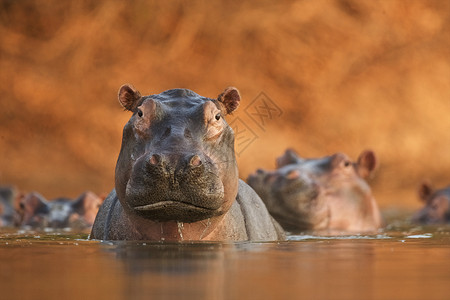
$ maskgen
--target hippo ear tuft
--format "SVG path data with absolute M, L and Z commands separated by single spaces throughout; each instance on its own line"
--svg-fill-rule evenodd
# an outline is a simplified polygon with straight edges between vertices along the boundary
M 370 150 L 364 150 L 360 155 L 357 162 L 357 169 L 360 176 L 365 179 L 370 178 L 373 174 L 378 165 L 378 161 L 377 160 L 374 152 Z
M 301 162 L 302 160 L 298 155 L 293 149 L 287 149 L 284 154 L 276 159 L 276 167 L 279 168 L 291 164 L 295 164 Z
M 230 114 L 231 113 L 237 109 L 240 103 L 240 99 L 241 99 L 239 91 L 234 87 L 227 87 L 218 97 L 218 101 L 223 104 L 226 110 L 226 114 Z
M 120 87 L 118 94 L 118 99 L 121 104 L 125 109 L 129 111 L 133 111 L 137 106 L 138 103 L 141 98 L 141 95 L 132 85 L 126 84 Z
M 419 197 L 422 201 L 426 203 L 432 194 L 433 194 L 434 190 L 429 180 L 426 181 L 422 182 L 418 190 Z

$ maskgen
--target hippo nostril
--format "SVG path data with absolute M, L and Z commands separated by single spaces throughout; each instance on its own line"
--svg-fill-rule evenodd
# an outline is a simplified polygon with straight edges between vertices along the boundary
M 192 134 L 190 130 L 186 128 L 184 132 L 184 136 L 187 138 L 192 138 Z
M 153 165 L 157 165 L 161 164 L 162 160 L 161 156 L 158 154 L 154 154 L 150 157 L 149 162 L 149 163 Z
M 171 128 L 169 125 L 169 128 L 168 126 L 161 137 L 161 140 L 163 140 L 169 136 L 170 136 L 171 132 Z
M 286 176 L 286 178 L 290 179 L 293 180 L 291 179 L 296 179 L 300 177 L 300 172 L 297 170 L 293 170 L 289 172 Z
M 197 155 L 193 155 L 195 156 L 192 156 L 189 162 L 190 166 L 194 167 L 198 167 L 199 166 L 203 163 L 202 162 L 199 156 Z

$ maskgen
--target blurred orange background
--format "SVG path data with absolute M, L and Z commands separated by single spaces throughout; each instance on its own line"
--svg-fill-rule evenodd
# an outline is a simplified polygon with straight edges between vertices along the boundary
M 252 142 L 239 150 L 238 163 L 243 180 L 257 168 L 273 168 L 277 157 L 289 146 L 305 157 L 318 157 L 342 151 L 354 159 L 366 148 L 374 149 L 381 164 L 371 184 L 381 207 L 419 207 L 416 192 L 419 183 L 426 178 L 439 187 L 450 184 L 450 1 L 393 0 L 367 1 L 346 0 L 332 1 L 260 1 L 253 3 L 238 1 L 60 1 L 0 1 L 0 184 L 13 184 L 23 191 L 37 190 L 47 197 L 75 196 L 86 190 L 107 194 L 113 187 L 115 162 L 120 149 L 122 128 L 130 116 L 117 102 L 117 90 L 123 83 L 131 83 L 145 95 L 179 87 L 189 88 L 203 96 L 216 97 L 227 86 L 236 86 L 242 94 L 242 104 L 229 123 L 237 119 L 252 132 Z M 262 127 L 249 113 L 261 92 L 279 108 L 281 114 L 267 119 Z

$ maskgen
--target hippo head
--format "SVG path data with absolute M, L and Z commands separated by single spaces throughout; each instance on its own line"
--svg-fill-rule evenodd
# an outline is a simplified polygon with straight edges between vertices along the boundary
M 4 227 L 13 226 L 17 220 L 17 216 L 14 207 L 14 203 L 16 196 L 16 190 L 14 187 L 4 186 L 0 188 L 0 227 Z
M 19 203 L 19 210 L 21 217 L 21 225 L 36 228 L 42 228 L 46 227 L 51 228 L 64 228 L 68 227 L 77 228 L 90 227 L 93 223 L 97 212 L 103 200 L 91 192 L 84 193 L 74 200 L 67 198 L 58 198 L 48 202 L 43 196 L 35 192 L 33 192 L 22 196 Z
M 248 178 L 248 183 L 261 197 L 266 204 L 269 211 L 286 230 L 327 229 L 330 225 L 331 214 L 335 214 L 337 209 L 330 209 L 332 207 L 341 206 L 343 210 L 348 212 L 350 207 L 359 210 L 372 210 L 364 203 L 373 201 L 370 188 L 364 179 L 371 175 L 376 165 L 375 154 L 371 151 L 366 151 L 361 154 L 357 162 L 353 162 L 344 154 L 340 153 L 317 159 L 304 159 L 300 157 L 292 150 L 287 150 L 283 155 L 277 159 L 277 169 L 273 171 L 259 170 Z
M 430 183 L 425 182 L 420 185 L 419 191 L 419 195 L 420 199 L 425 203 L 424 207 L 420 210 L 412 217 L 412 221 L 416 223 L 429 224 L 441 224 L 450 222 L 450 186 L 442 189 L 434 189 Z
M 123 85 L 119 91 L 119 101 L 125 109 L 133 113 L 128 123 L 124 126 L 122 144 L 116 167 L 115 178 L 115 186 L 120 203 L 129 217 L 138 221 L 146 220 L 161 222 L 177 221 L 190 223 L 221 215 L 228 211 L 237 195 L 238 183 L 238 173 L 234 150 L 234 133 L 223 117 L 234 111 L 239 104 L 240 99 L 239 92 L 234 88 L 228 88 L 216 99 L 205 98 L 187 89 L 173 89 L 158 94 L 142 97 L 139 92 L 129 85 Z

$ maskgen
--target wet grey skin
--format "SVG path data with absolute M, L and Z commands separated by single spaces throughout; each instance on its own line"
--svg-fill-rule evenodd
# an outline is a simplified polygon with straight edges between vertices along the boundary
M 440 189 L 436 189 L 432 187 L 430 183 L 426 182 L 420 186 L 419 191 L 419 197 L 424 204 L 423 208 L 414 214 L 411 220 L 414 223 L 431 225 L 436 224 L 450 224 L 450 186 Z
M 365 178 L 368 178 L 376 167 L 376 160 L 373 151 L 364 151 L 360 156 L 357 162 L 351 162 L 345 154 L 339 153 L 321 158 L 313 159 L 304 159 L 300 157 L 292 150 L 287 150 L 284 155 L 277 159 L 277 169 L 270 171 L 260 169 L 248 177 L 247 182 L 260 196 L 271 214 L 282 226 L 286 230 L 293 233 L 311 230 L 318 230 L 360 232 L 376 231 L 381 225 L 381 219 L 378 207 Z
M 277 231 L 279 225 L 273 221 L 259 198 L 245 183 L 239 181 L 234 149 L 234 133 L 223 117 L 235 110 L 239 104 L 240 98 L 238 91 L 234 88 L 228 88 L 216 99 L 206 98 L 186 89 L 173 89 L 158 94 L 142 97 L 139 92 L 129 85 L 123 85 L 119 91 L 119 101 L 125 109 L 132 112 L 132 116 L 124 127 L 122 144 L 115 170 L 115 189 L 106 200 L 97 217 L 90 238 L 101 239 L 126 239 L 175 240 L 179 239 L 240 240 L 250 239 L 252 235 L 242 225 L 261 224 L 261 232 L 269 232 L 263 239 L 278 239 L 284 235 Z M 253 219 L 245 215 L 246 206 L 252 201 L 246 199 L 253 199 L 261 204 L 262 220 Z

